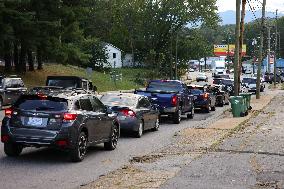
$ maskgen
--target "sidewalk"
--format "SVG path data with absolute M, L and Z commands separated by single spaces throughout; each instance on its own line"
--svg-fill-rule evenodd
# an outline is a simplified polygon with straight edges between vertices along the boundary
M 262 97 L 260 101 L 253 100 L 254 113 L 250 115 L 250 119 L 244 118 L 229 118 L 223 119 L 209 126 L 209 128 L 220 129 L 228 129 L 227 136 L 223 138 L 206 153 L 202 157 L 182 168 L 180 172 L 173 178 L 164 183 L 161 188 L 166 189 L 181 188 L 215 189 L 230 188 L 237 189 L 241 188 L 264 189 L 277 189 L 284 188 L 284 129 L 283 125 L 284 119 L 283 107 L 284 103 L 284 93 L 282 92 L 272 99 L 275 94 L 267 97 Z M 266 106 L 270 101 L 270 105 Z
M 252 104 L 253 109 L 247 117 L 239 118 L 233 118 L 230 112 L 226 111 L 219 120 L 208 121 L 208 124 L 202 123 L 194 128 L 188 128 L 176 133 L 174 142 L 170 145 L 156 152 L 140 157 L 133 157 L 129 164 L 120 169 L 102 177 L 96 181 L 81 188 L 87 189 L 94 188 L 113 188 L 117 189 L 132 188 L 158 188 L 162 186 L 162 188 L 208 188 L 209 185 L 205 187 L 200 187 L 197 185 L 194 187 L 189 187 L 191 182 L 191 177 L 199 180 L 204 171 L 206 172 L 206 166 L 202 168 L 202 170 L 192 168 L 198 161 L 212 152 L 217 150 L 219 147 L 226 139 L 242 129 L 244 129 L 249 120 L 256 118 L 269 103 L 280 91 L 274 90 L 276 91 L 270 91 L 266 96 L 262 96 L 260 100 L 252 99 Z M 206 161 L 201 163 L 211 162 L 211 159 L 206 159 Z M 202 172 L 201 175 L 195 175 L 195 172 Z M 187 170 L 195 170 L 192 172 Z M 221 188 L 216 186 L 215 188 Z

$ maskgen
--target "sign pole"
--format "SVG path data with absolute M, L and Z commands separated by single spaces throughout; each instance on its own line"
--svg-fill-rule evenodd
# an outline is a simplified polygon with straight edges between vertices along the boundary
M 239 86 L 238 78 L 239 72 L 239 54 L 240 46 L 239 48 L 240 42 L 239 44 L 240 34 L 240 8 L 241 0 L 236 0 L 236 23 L 235 34 L 236 38 L 235 45 L 235 52 L 234 69 L 234 95 L 237 96 L 239 95 L 239 90 L 238 92 Z

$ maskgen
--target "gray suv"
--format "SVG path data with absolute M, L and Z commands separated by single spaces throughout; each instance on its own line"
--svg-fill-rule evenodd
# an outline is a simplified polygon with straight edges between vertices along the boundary
M 13 104 L 21 95 L 26 93 L 27 92 L 27 88 L 25 87 L 24 83 L 21 78 L 15 77 L 8 77 L 0 76 L 0 109 L 2 109 L 2 106 L 9 105 Z
M 5 116 L 2 122 L 1 133 L 1 140 L 4 144 L 4 152 L 9 156 L 19 156 L 23 148 L 28 147 L 53 147 L 65 150 L 69 153 L 70 159 L 75 162 L 82 161 L 87 151 L 87 147 L 95 144 L 104 143 L 105 150 L 115 150 L 118 140 L 120 131 L 119 124 L 115 116 L 108 111 L 103 103 L 95 96 L 91 94 L 87 94 L 82 91 L 75 90 L 71 92 L 58 91 L 52 94 L 36 95 L 22 95 L 12 107 L 5 110 Z

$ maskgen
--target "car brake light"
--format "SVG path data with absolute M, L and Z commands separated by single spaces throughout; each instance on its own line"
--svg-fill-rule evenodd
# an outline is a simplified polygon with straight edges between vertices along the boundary
M 174 106 L 178 105 L 177 104 L 178 99 L 177 96 L 173 96 L 171 99 L 171 104 Z
M 68 141 L 64 140 L 60 140 L 56 141 L 56 144 L 60 147 L 64 147 L 68 145 Z
M 205 93 L 203 96 L 204 99 L 208 99 L 209 95 L 208 93 Z
M 135 117 L 136 115 L 136 113 L 132 110 L 127 109 L 123 109 L 122 111 L 121 109 L 122 114 L 126 116 Z
M 1 135 L 1 142 L 6 143 L 9 141 L 9 136 L 7 135 Z
M 5 109 L 5 115 L 6 117 L 10 117 L 12 115 L 13 109 L 12 108 L 9 108 Z
M 67 121 L 73 121 L 77 118 L 77 114 L 71 113 L 65 113 L 63 117 L 64 120 Z

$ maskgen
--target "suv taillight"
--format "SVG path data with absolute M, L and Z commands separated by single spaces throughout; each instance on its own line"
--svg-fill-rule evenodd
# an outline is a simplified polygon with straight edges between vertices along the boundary
M 73 113 L 64 113 L 63 120 L 66 121 L 72 121 L 76 120 L 77 116 L 77 114 Z
M 120 111 L 123 115 L 133 117 L 137 116 L 136 115 L 136 113 L 132 110 L 126 109 L 124 109 Z
M 172 96 L 171 100 L 171 104 L 174 106 L 176 106 L 178 101 L 178 99 L 176 95 L 174 96 Z
M 204 93 L 203 97 L 204 99 L 208 99 L 209 95 L 208 93 Z
M 12 108 L 8 108 L 6 109 L 5 110 L 5 116 L 7 117 L 11 117 L 12 113 L 13 113 L 13 109 Z

